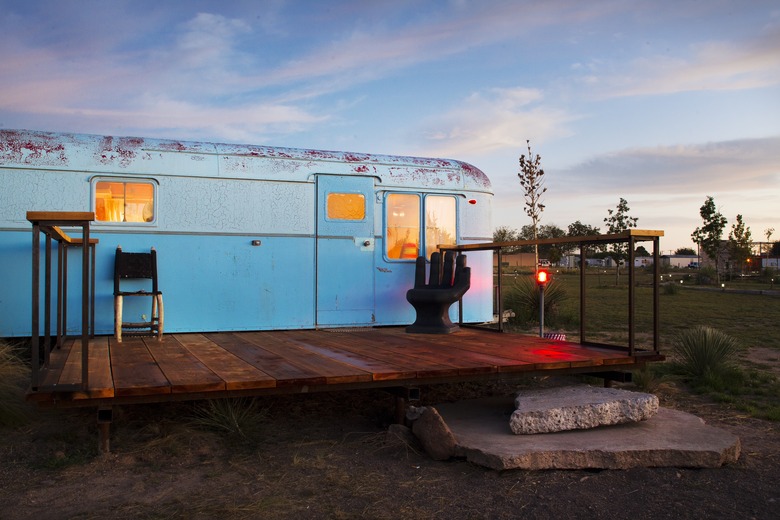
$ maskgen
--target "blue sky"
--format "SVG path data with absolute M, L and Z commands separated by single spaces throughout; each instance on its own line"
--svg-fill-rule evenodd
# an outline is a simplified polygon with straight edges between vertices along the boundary
M 741 213 L 755 240 L 764 240 L 764 229 L 775 228 L 774 241 L 780 238 L 780 5 L 775 0 L 577 1 L 406 0 L 348 1 L 87 1 L 0 1 L 0 128 L 11 128 L 168 138 L 451 158 L 468 161 L 489 174 L 495 190 L 494 227 L 528 225 L 517 175 L 519 158 L 529 138 L 534 152 L 541 154 L 547 180 L 542 223 L 565 227 L 576 220 L 602 228 L 607 212 L 625 197 L 641 229 L 665 229 L 662 250 L 691 247 L 690 234 L 700 224 L 699 208 L 710 194 L 731 225 Z

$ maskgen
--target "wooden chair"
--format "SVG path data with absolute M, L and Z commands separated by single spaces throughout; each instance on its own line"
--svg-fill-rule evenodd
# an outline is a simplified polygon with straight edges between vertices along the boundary
M 158 340 L 162 340 L 164 320 L 163 315 L 163 298 L 158 286 L 156 251 L 153 247 L 148 253 L 125 253 L 120 246 L 116 248 L 114 275 L 114 310 L 115 314 L 114 327 L 116 340 L 121 343 L 123 333 L 130 335 L 156 335 Z M 152 306 L 149 320 L 138 322 L 124 322 L 122 317 L 124 297 L 150 297 Z M 122 281 L 135 280 L 133 290 L 121 290 Z M 147 289 L 136 289 L 139 280 L 152 286 Z

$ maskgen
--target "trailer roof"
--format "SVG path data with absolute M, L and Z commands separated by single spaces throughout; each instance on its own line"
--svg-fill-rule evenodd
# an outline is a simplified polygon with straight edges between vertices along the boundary
M 481 170 L 467 163 L 451 159 L 429 158 L 263 146 L 130 137 L 121 137 L 19 130 L 0 130 L 0 165 L 12 168 L 83 171 L 99 173 L 136 175 L 170 174 L 179 169 L 185 170 L 187 176 L 216 176 L 226 178 L 271 178 L 281 180 L 304 180 L 315 173 L 377 176 L 383 184 L 425 186 L 444 189 L 456 187 L 492 193 L 490 180 Z

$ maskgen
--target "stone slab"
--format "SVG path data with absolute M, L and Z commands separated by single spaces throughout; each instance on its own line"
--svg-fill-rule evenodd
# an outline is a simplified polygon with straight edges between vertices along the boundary
M 509 426 L 509 417 L 514 410 L 512 398 L 495 397 L 442 404 L 435 407 L 455 440 L 455 456 L 464 457 L 471 462 L 497 470 L 516 469 L 624 469 L 634 467 L 716 467 L 737 461 L 740 451 L 739 438 L 722 429 L 706 425 L 703 420 L 693 415 L 672 409 L 660 408 L 656 415 L 645 421 L 590 429 L 531 435 L 514 435 Z
M 595 387 L 587 385 L 575 385 L 562 387 L 525 390 L 518 393 L 515 399 L 516 410 L 512 414 L 509 421 L 511 430 L 516 434 L 534 434 L 593 428 L 600 426 L 642 421 L 648 419 L 657 413 L 659 405 L 658 399 L 655 395 L 612 388 Z
M 456 455 L 456 441 L 454 436 L 438 412 L 436 408 L 432 407 L 424 407 L 420 416 L 412 425 L 412 431 L 419 440 L 428 454 L 435 460 L 446 460 Z

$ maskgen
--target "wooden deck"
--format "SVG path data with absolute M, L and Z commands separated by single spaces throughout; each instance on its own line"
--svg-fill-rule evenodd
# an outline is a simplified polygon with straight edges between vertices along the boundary
M 42 369 L 40 386 L 29 391 L 28 398 L 45 406 L 104 406 L 133 403 L 364 388 L 403 387 L 444 382 L 507 379 L 533 373 L 562 373 L 630 370 L 664 357 L 654 354 L 630 356 L 623 350 L 588 347 L 575 343 L 475 329 L 465 329 L 450 335 L 406 334 L 403 328 L 368 328 L 341 330 L 308 330 L 166 335 L 161 343 L 153 338 L 127 338 L 117 344 L 112 336 L 91 339 L 89 347 L 89 386 L 81 389 L 81 340 L 69 340 L 62 349 L 52 350 L 50 365 Z

